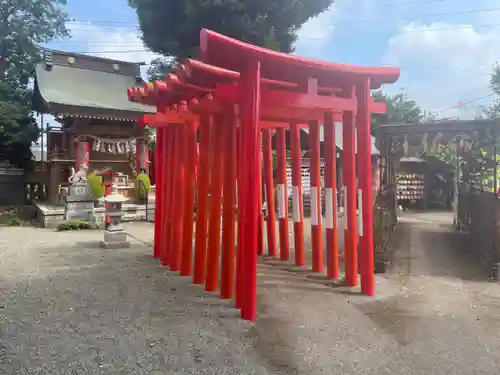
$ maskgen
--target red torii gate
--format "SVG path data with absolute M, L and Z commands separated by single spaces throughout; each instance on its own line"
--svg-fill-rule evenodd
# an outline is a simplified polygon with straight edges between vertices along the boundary
M 187 60 L 163 81 L 147 84 L 143 90 L 129 89 L 129 99 L 157 105 L 158 114 L 144 116 L 144 124 L 157 127 L 158 172 L 157 177 L 157 219 L 155 223 L 155 256 L 160 257 L 161 262 L 184 275 L 191 275 L 194 192 L 194 154 L 196 147 L 196 126 L 200 132 L 200 155 L 194 267 L 194 283 L 206 283 L 206 290 L 217 290 L 221 205 L 223 199 L 222 279 L 221 296 L 232 298 L 234 286 L 234 184 L 238 180 L 238 240 L 236 305 L 242 308 L 242 318 L 252 320 L 256 319 L 256 273 L 258 241 L 260 180 L 260 129 L 263 128 L 267 197 L 274 197 L 270 155 L 270 130 L 276 128 L 277 138 L 280 235 L 288 237 L 287 205 L 282 202 L 286 190 L 284 132 L 289 127 L 292 133 L 293 194 L 294 210 L 295 263 L 300 266 L 305 264 L 300 184 L 299 128 L 305 124 L 310 127 L 313 249 L 313 272 L 323 272 L 319 183 L 319 123 L 323 122 L 325 130 L 325 170 L 327 217 L 327 253 L 328 277 L 338 277 L 337 227 L 335 222 L 335 141 L 334 120 L 343 120 L 346 213 L 345 244 L 346 284 L 357 285 L 356 195 L 360 198 L 361 289 L 364 294 L 374 295 L 370 112 L 384 113 L 384 105 L 373 101 L 369 90 L 379 88 L 381 84 L 395 82 L 400 75 L 397 68 L 372 68 L 322 62 L 276 52 L 243 43 L 208 30 L 202 30 L 200 40 L 202 61 Z M 272 213 L 268 223 L 269 255 L 276 255 L 276 238 Z M 207 229 L 208 184 L 212 185 L 207 258 L 205 238 Z M 358 130 L 359 191 L 356 191 L 355 125 Z M 288 259 L 287 240 L 282 240 L 280 254 L 283 261 Z M 212 166 L 207 165 L 212 152 Z M 210 133 L 214 138 L 210 148 Z M 272 199 L 268 199 L 268 205 L 273 205 Z M 236 169 L 234 154 L 238 160 Z

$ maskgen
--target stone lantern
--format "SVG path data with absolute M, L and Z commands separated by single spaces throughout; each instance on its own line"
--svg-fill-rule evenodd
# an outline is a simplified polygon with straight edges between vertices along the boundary
M 118 193 L 116 185 L 112 185 L 110 194 L 104 198 L 105 204 L 105 216 L 110 218 L 110 222 L 104 233 L 104 241 L 101 242 L 101 246 L 105 248 L 111 249 L 126 248 L 130 247 L 130 243 L 127 239 L 127 234 L 123 230 L 121 223 L 121 219 L 123 214 L 122 207 L 124 202 L 128 201 L 129 199 Z

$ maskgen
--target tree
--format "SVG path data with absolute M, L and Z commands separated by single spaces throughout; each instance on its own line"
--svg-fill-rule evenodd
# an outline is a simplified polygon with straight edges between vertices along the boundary
M 386 124 L 392 124 L 396 123 L 403 124 L 409 124 L 418 123 L 422 121 L 424 117 L 421 109 L 414 100 L 409 99 L 403 94 L 399 94 L 392 96 L 387 95 L 381 91 L 377 91 L 373 93 L 374 99 L 379 102 L 385 103 L 387 107 L 386 113 L 382 114 L 372 114 L 372 132 L 375 132 L 378 126 Z
M 493 71 L 490 77 L 490 87 L 494 95 L 500 96 L 500 66 L 498 63 L 493 66 Z M 500 118 L 500 99 L 495 99 L 493 103 L 485 110 L 486 114 L 489 118 Z
M 164 79 L 166 73 L 170 72 L 174 69 L 175 60 L 170 58 L 157 58 L 152 60 L 148 69 L 147 74 L 149 81 L 160 80 Z
M 136 10 L 142 35 L 142 40 L 148 48 L 156 52 L 172 59 L 162 66 L 167 69 L 178 61 L 188 57 L 197 57 L 199 49 L 199 33 L 202 28 L 207 28 L 253 44 L 284 52 L 292 52 L 299 28 L 309 19 L 323 12 L 332 4 L 334 0 L 178 0 L 129 0 L 129 5 Z M 152 68 L 155 73 L 162 69 Z
M 33 74 L 34 66 L 40 59 L 40 44 L 46 43 L 53 39 L 67 36 L 68 32 L 65 26 L 67 15 L 61 8 L 66 4 L 66 0 L 9 0 L 0 2 L 0 162 L 6 162 L 19 167 L 26 167 L 32 157 L 30 148 L 32 143 L 38 139 L 39 130 L 31 110 L 31 92 L 28 88 L 28 83 Z

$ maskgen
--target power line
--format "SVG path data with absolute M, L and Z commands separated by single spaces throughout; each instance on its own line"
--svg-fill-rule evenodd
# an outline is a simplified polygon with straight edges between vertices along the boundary
M 450 30 L 471 29 L 491 29 L 500 27 L 500 23 L 489 23 L 491 24 L 467 25 L 460 25 L 441 27 L 430 28 L 418 29 L 403 29 L 398 30 L 398 34 L 415 33 L 424 33 L 442 31 Z M 87 29 L 77 29 L 72 31 L 80 33 L 94 33 L 98 32 L 97 30 Z M 127 27 L 136 31 L 137 31 L 137 26 L 131 25 Z M 96 27 L 94 26 L 102 27 L 102 25 L 96 24 L 88 24 L 89 27 Z M 64 42 L 64 40 L 57 40 L 53 42 Z M 117 26 L 113 25 L 107 25 L 111 27 L 117 28 Z M 126 32 L 132 32 L 131 30 Z
M 454 15 L 461 15 L 496 11 L 500 10 L 500 7 L 491 7 L 487 8 L 483 8 L 460 11 L 455 11 L 436 13 L 431 13 L 416 15 L 419 17 L 440 17 Z M 132 28 L 137 28 L 137 25 L 129 25 L 131 24 L 123 21 L 75 21 L 70 21 L 66 24 L 72 24 L 84 26 L 98 26 L 105 27 L 109 26 L 114 27 L 119 26 Z M 389 16 L 391 17 L 385 17 L 374 19 L 360 20 L 341 22 L 335 23 L 335 26 L 344 25 L 350 25 L 374 23 L 390 20 L 410 20 L 415 18 L 415 16 L 408 18 L 408 16 L 396 17 Z M 438 1 L 429 1 L 429 3 L 436 2 Z M 83 29 L 78 31 L 84 31 Z
M 466 102 L 462 102 L 458 105 L 456 105 L 446 108 L 433 112 L 433 114 L 438 114 L 449 110 L 456 109 L 475 102 L 485 99 L 492 96 L 496 94 L 495 92 L 490 92 L 489 94 L 470 100 Z
M 432 28 L 424 29 L 416 29 L 402 30 L 398 31 L 400 34 L 405 33 L 420 33 L 431 32 L 448 30 L 467 29 L 490 28 L 495 28 L 500 27 L 500 23 L 493 23 L 495 24 L 491 24 L 469 25 L 460 25 L 445 27 Z

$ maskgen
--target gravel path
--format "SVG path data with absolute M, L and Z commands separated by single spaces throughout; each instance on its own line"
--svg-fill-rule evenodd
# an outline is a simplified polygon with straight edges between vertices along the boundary
M 229 301 L 223 301 L 160 267 L 151 257 L 151 249 L 142 242 L 134 240 L 131 249 L 106 252 L 97 246 L 102 234 L 94 231 L 65 233 L 33 228 L 0 228 L 0 374 L 305 374 L 447 374 L 497 374 L 500 368 L 500 285 L 486 282 L 482 272 L 467 255 L 453 248 L 457 235 L 448 232 L 449 216 L 442 214 L 421 214 L 402 217 L 402 225 L 405 235 L 399 244 L 396 266 L 392 273 L 377 279 L 377 298 L 361 297 L 357 291 L 334 286 L 318 276 L 293 272 L 286 266 L 276 261 L 267 261 L 259 266 L 259 318 L 256 324 L 243 322 Z M 126 231 L 147 242 L 152 239 L 152 225 L 148 223 L 126 223 Z

